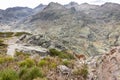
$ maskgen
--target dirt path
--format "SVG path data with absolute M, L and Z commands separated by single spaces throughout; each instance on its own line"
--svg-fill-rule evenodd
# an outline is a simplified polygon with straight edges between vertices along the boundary
M 18 38 L 12 38 L 6 41 L 7 45 L 8 43 L 7 53 L 5 54 L 12 56 L 14 56 L 16 49 L 21 50 L 27 51 L 25 50 L 29 51 L 32 51 L 45 52 L 48 50 L 39 46 L 32 46 L 28 45 L 30 46 L 24 44 L 16 43 L 17 39 Z

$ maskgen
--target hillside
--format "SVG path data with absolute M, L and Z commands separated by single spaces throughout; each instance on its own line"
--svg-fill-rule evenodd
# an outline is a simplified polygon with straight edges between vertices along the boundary
M 64 5 L 57 3 L 52 2 L 47 5 L 43 5 L 41 4 L 37 6 L 37 7 L 33 9 L 16 7 L 17 8 L 9 8 L 5 10 L 1 10 L 1 15 L 2 15 L 6 15 L 3 20 L 1 16 L 1 32 L 4 28 L 4 30 L 10 30 L 14 31 L 15 30 L 28 31 L 34 33 L 32 34 L 36 34 L 45 35 L 49 40 L 44 39 L 45 41 L 49 41 L 50 43 L 45 42 L 47 43 L 45 44 L 50 44 L 51 46 L 47 46 L 47 48 L 51 48 L 52 45 L 52 47 L 60 49 L 69 49 L 82 54 L 93 55 L 94 55 L 108 51 L 112 46 L 116 46 L 120 45 L 120 35 L 119 37 L 120 31 L 119 21 L 120 19 L 120 4 L 112 3 L 106 3 L 102 5 L 93 5 L 86 3 L 80 4 L 80 5 L 74 2 Z M 43 46 L 41 45 L 43 44 L 39 43 L 34 42 L 37 40 L 29 38 L 34 45 L 42 44 L 38 46 Z M 14 15 L 13 13 L 10 13 L 14 11 Z M 28 41 L 29 43 L 29 39 L 27 39 Z M 9 25 L 7 24 L 10 23 Z
M 89 55 L 93 55 L 105 52 L 106 51 L 112 46 L 116 46 L 120 45 L 119 39 L 120 29 L 119 23 L 120 15 L 119 17 L 120 9 L 120 5 L 115 3 L 106 3 L 100 6 L 95 5 L 91 5 L 86 3 L 80 5 L 73 3 L 71 3 L 67 5 L 64 6 L 57 3 L 51 3 L 47 6 L 41 11 L 25 19 L 23 23 L 22 21 L 16 28 L 21 29 L 25 29 L 31 31 L 33 31 L 39 34 L 43 34 L 48 36 L 54 44 L 65 47 L 67 49 L 71 49 L 79 53 L 83 53 Z
M 27 7 L 18 7 L 8 8 L 5 10 L 0 10 L 0 80 L 120 80 L 120 4 L 107 2 L 107 3 L 100 5 L 94 5 L 86 3 L 80 4 L 74 2 L 70 2 L 69 4 L 63 5 L 56 3 L 52 2 L 47 5 L 41 4 L 32 9 Z

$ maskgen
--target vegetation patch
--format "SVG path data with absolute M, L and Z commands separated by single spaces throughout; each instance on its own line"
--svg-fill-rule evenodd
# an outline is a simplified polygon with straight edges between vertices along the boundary
M 26 57 L 31 56 L 29 55 L 31 54 L 20 51 L 16 51 L 15 54 L 15 56 L 18 56 L 22 55 Z
M 5 38 L 12 37 L 14 33 L 15 32 L 0 32 L 0 37 Z
M 74 59 L 74 56 L 71 54 L 65 53 L 61 51 L 59 51 L 55 49 L 50 49 L 49 52 L 50 50 L 50 55 L 53 56 L 58 56 L 59 58 L 66 59 Z
M 34 60 L 29 58 L 26 59 L 18 63 L 20 67 L 33 67 L 35 64 Z
M 42 67 L 49 65 L 49 62 L 46 60 L 40 60 L 38 64 L 41 68 Z
M 87 78 L 88 72 L 88 68 L 86 64 L 84 64 L 83 63 L 82 68 L 77 69 L 73 71 L 73 74 L 76 75 L 81 75 L 85 80 Z
M 14 36 L 21 36 L 25 34 L 28 35 L 32 35 L 30 33 L 26 32 L 16 32 Z
M 22 80 L 32 80 L 39 77 L 39 78 L 43 78 L 43 74 L 40 68 L 39 67 L 35 67 L 29 68 L 24 67 L 23 69 L 22 67 L 19 73 L 19 78 Z
M 12 69 L 4 69 L 6 70 L 1 70 L 0 73 L 0 80 L 19 80 L 19 77 L 16 71 Z
M 0 32 L 0 37 L 3 38 L 7 38 L 17 36 L 22 36 L 23 34 L 30 35 L 32 35 L 30 33 L 26 32 Z
M 4 57 L 0 57 L 0 64 L 1 64 L 14 61 L 14 58 L 10 57 L 11 56 L 8 56 Z

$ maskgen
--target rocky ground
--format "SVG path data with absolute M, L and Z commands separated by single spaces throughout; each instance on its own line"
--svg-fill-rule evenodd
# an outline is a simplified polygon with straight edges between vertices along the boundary
M 42 5 L 42 4 L 33 9 L 25 7 L 17 7 L 9 8 L 5 10 L 0 10 L 0 22 L 1 20 L 0 27 L 1 27 L 0 31 L 28 31 L 33 33 L 35 35 L 27 39 L 30 43 L 37 45 L 35 46 L 51 47 L 56 47 L 62 49 L 69 49 L 75 51 L 76 53 L 85 54 L 90 56 L 94 56 L 101 53 L 105 53 L 105 52 L 110 50 L 111 47 L 116 46 L 120 46 L 120 35 L 119 37 L 120 31 L 120 4 L 108 2 L 102 5 L 93 5 L 85 3 L 80 5 L 74 2 L 64 5 L 57 3 L 52 2 L 47 5 Z
M 17 7 L 9 8 L 5 10 L 0 10 L 0 28 L 1 26 L 0 33 L 0 80 L 120 80 L 120 34 L 120 4 L 114 3 L 106 3 L 102 5 L 93 5 L 85 3 L 80 5 L 74 2 L 64 5 L 57 3 L 52 2 L 47 5 L 40 5 L 33 9 L 25 7 Z M 9 32 L 2 32 L 4 31 L 11 31 Z
M 7 55 L 5 54 L 0 54 L 0 76 L 1 80 L 7 80 L 2 78 L 6 78 L 6 76 L 1 76 L 3 75 L 7 75 L 9 79 L 9 80 L 13 80 L 13 78 L 19 80 L 19 79 L 22 80 L 46 80 L 120 80 L 120 48 L 119 46 L 115 47 L 113 47 L 108 51 L 104 53 L 93 56 L 89 56 L 82 54 L 80 54 L 74 55 L 74 52 L 70 50 L 62 51 L 58 48 L 54 46 L 50 48 L 46 48 L 42 46 L 36 46 L 29 41 L 27 40 L 31 40 L 31 37 L 30 37 L 26 35 L 27 39 L 26 40 L 25 35 L 21 35 L 23 36 L 15 37 L 11 37 L 4 39 L 4 44 L 7 43 Z M 42 45 L 44 44 L 44 46 L 47 45 L 46 42 L 42 42 L 42 40 L 40 40 Z M 10 75 L 16 73 L 16 76 L 9 75 L 9 71 L 10 69 L 11 71 Z M 28 72 L 22 73 L 20 72 L 24 70 L 29 72 L 27 73 Z M 36 36 L 37 39 L 44 36 L 40 35 L 42 36 Z M 38 72 L 35 71 L 35 74 L 33 70 L 37 70 Z M 7 70 L 7 72 L 4 71 Z M 52 49 L 55 48 L 57 49 Z M 32 77 L 30 76 L 33 75 Z

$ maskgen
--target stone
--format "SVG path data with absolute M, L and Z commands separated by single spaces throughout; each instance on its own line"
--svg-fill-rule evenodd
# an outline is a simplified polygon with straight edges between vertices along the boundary
M 69 68 L 64 65 L 59 65 L 58 67 L 57 65 L 57 70 L 60 74 L 65 75 L 70 75 L 71 71 Z

